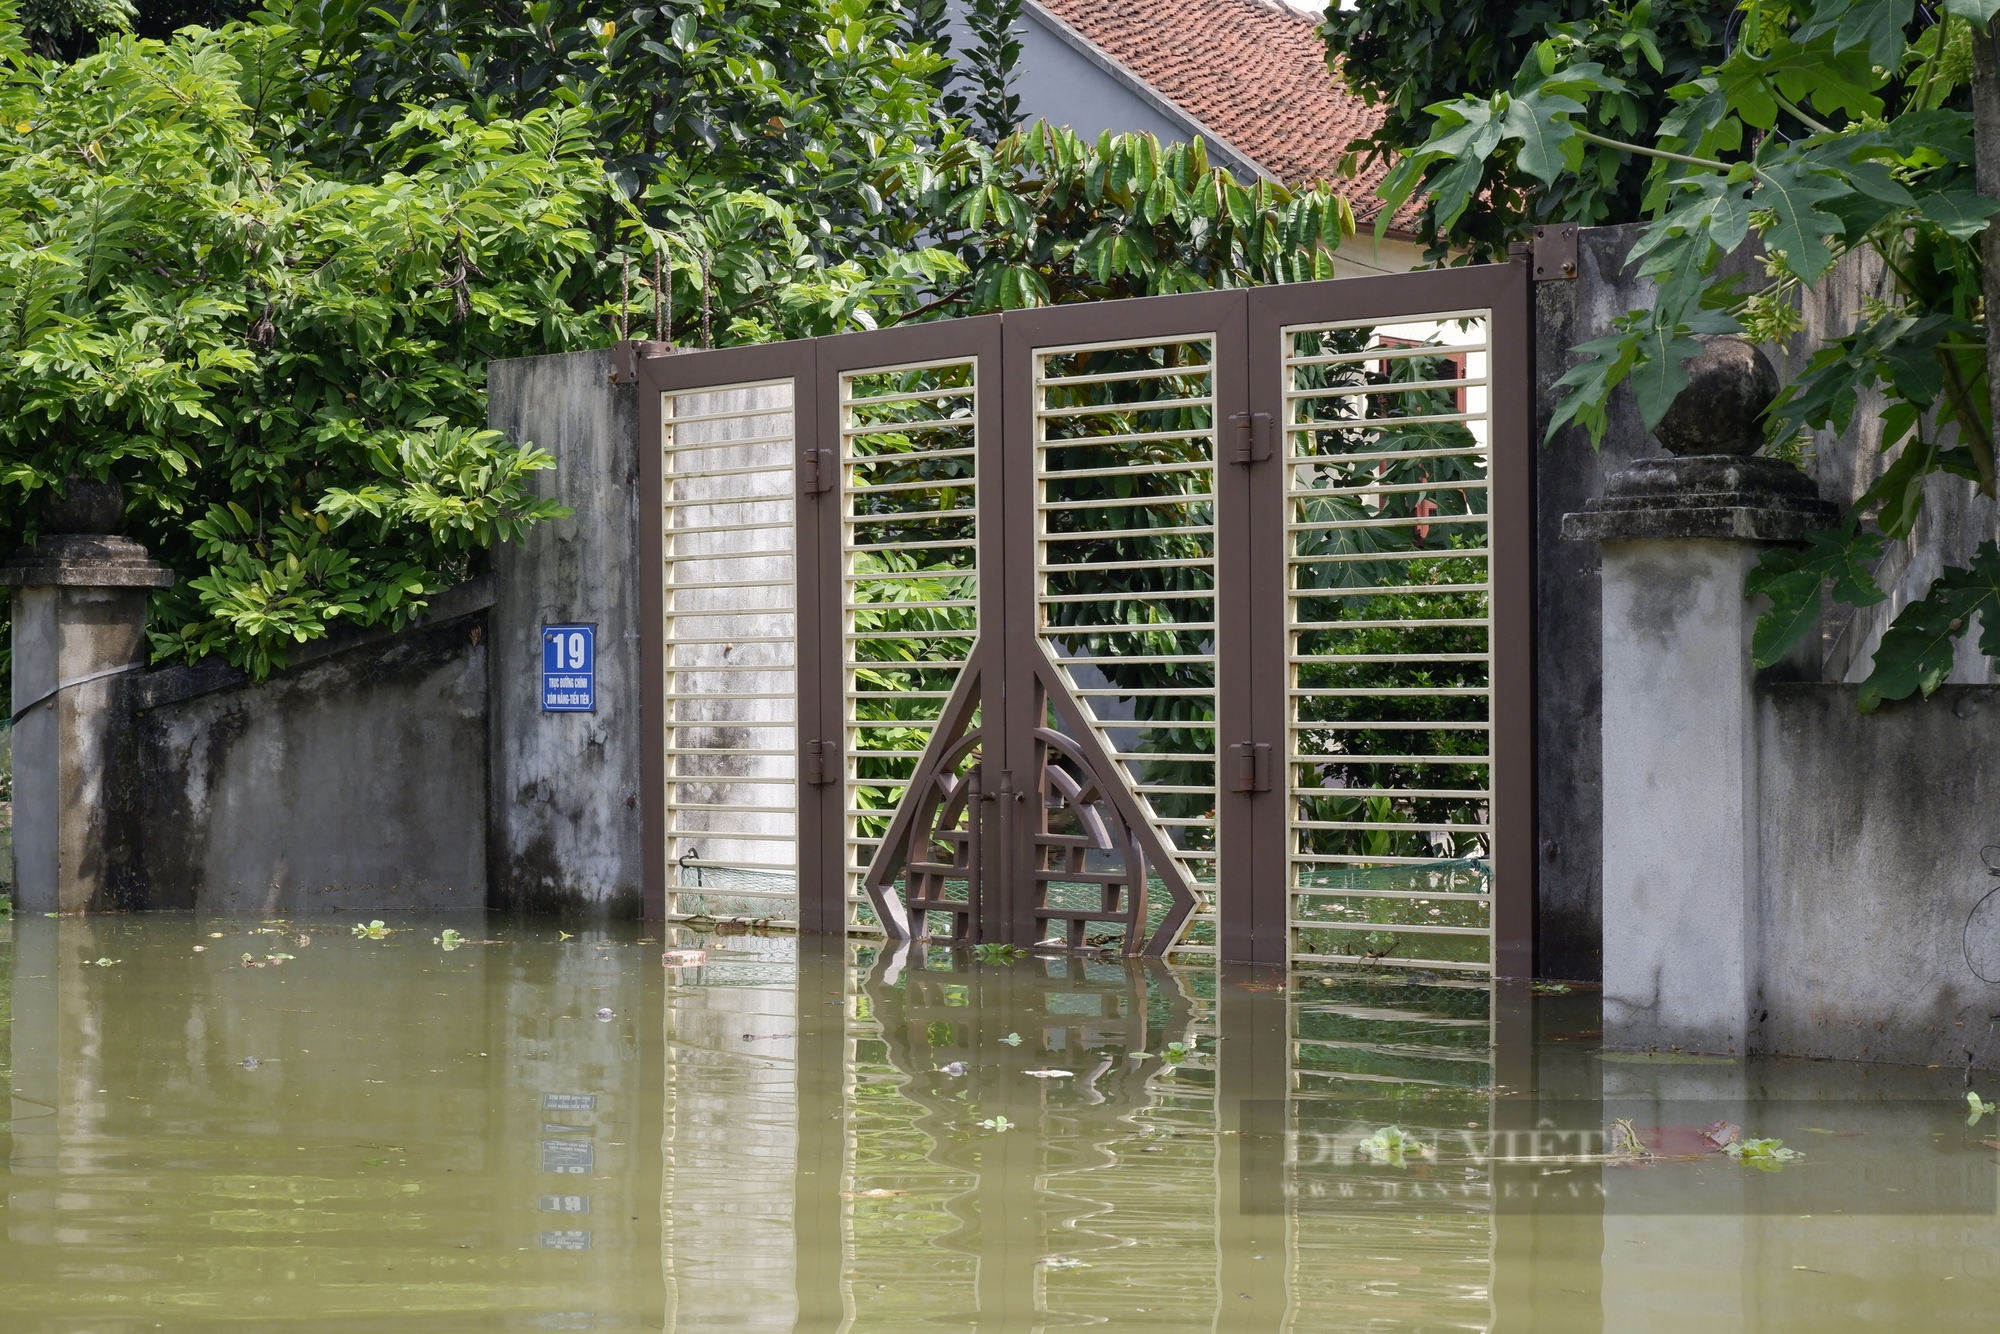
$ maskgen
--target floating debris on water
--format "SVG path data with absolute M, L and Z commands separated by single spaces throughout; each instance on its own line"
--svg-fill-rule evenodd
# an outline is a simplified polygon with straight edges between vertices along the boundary
M 1045 1268 L 1060 1270 L 1089 1267 L 1088 1262 L 1059 1255 L 1044 1256 L 1036 1262 Z
M 695 948 L 679 948 L 666 950 L 662 956 L 663 966 L 670 968 L 700 967 L 705 965 L 707 958 L 707 950 Z
M 968 1067 L 963 1062 L 954 1061 L 938 1068 L 939 1072 L 955 1078 L 965 1075 Z
M 254 1070 L 259 1068 L 263 1062 L 254 1056 L 245 1058 L 238 1063 L 247 1070 Z
M 608 1007 L 597 1009 L 594 1016 L 598 1021 L 609 1021 L 615 1018 L 615 1011 Z
M 1023 1040 L 1017 1032 L 1012 1032 L 998 1040 L 1007 1045 L 1017 1047 L 1021 1044 Z
M 1043 1079 L 1068 1078 L 1073 1077 L 1074 1072 L 1060 1069 L 1037 1069 L 1022 1072 L 1032 1077 Z
M 1774 1138 L 1741 1139 L 1722 1146 L 1722 1152 L 1735 1159 L 1767 1171 L 1778 1170 L 1782 1164 L 1803 1158 L 1802 1152 L 1784 1147 L 1782 1140 Z
M 373 939 L 384 939 L 392 932 L 393 928 L 388 928 L 382 920 L 376 919 L 364 925 L 356 924 L 352 929 L 352 934 L 358 938 Z
M 984 1120 L 980 1123 L 982 1127 L 999 1132 L 1004 1132 L 1014 1128 L 1015 1124 L 1007 1119 L 1004 1115 Z
M 1969 1112 L 1966 1125 L 1977 1125 L 1981 1118 L 2000 1111 L 2000 1104 L 1984 1101 L 1975 1091 L 1968 1091 L 1966 1095 Z
M 1432 1153 L 1431 1146 L 1421 1143 L 1411 1134 L 1398 1126 L 1380 1127 L 1357 1145 L 1358 1149 L 1373 1160 L 1399 1166 L 1410 1156 L 1426 1157 Z

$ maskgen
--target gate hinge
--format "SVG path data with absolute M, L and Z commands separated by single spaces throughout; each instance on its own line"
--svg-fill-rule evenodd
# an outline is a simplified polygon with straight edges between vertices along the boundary
M 1568 280 L 1578 277 L 1578 223 L 1540 225 L 1534 228 L 1532 248 L 1532 276 L 1535 281 Z
M 814 740 L 806 742 L 804 782 L 814 786 L 825 785 L 833 781 L 832 766 L 828 761 L 838 754 L 833 743 Z
M 1228 747 L 1234 764 L 1232 790 L 1239 792 L 1263 792 L 1271 790 L 1271 746 L 1267 743 L 1238 743 Z
M 837 467 L 833 458 L 833 450 L 825 448 L 809 448 L 801 451 L 802 490 L 808 494 L 816 494 L 832 490 L 837 476 Z
M 1231 414 L 1230 421 L 1235 425 L 1235 444 L 1231 462 L 1238 464 L 1249 464 L 1262 461 L 1270 457 L 1271 413 L 1245 413 Z
M 614 385 L 637 384 L 639 364 L 643 359 L 672 354 L 678 350 L 670 343 L 645 340 L 620 340 L 613 343 L 611 349 L 611 368 L 607 380 Z

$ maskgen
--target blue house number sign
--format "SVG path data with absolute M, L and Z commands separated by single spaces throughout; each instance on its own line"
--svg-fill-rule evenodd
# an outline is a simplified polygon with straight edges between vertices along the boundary
M 594 625 L 556 625 L 543 627 L 542 712 L 594 712 Z

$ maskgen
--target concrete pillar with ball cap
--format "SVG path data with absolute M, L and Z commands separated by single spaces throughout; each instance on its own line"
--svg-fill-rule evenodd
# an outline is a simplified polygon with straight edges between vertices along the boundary
M 1757 997 L 1758 798 L 1752 633 L 1761 602 L 1745 597 L 1745 578 L 1769 545 L 1800 542 L 1807 530 L 1834 523 L 1839 513 L 1794 464 L 1755 454 L 1762 443 L 1761 416 L 1779 389 L 1775 371 L 1759 349 L 1736 337 L 1715 337 L 1686 365 L 1692 379 L 1654 431 L 1670 456 L 1641 460 L 1608 480 L 1605 496 L 1563 520 L 1563 538 L 1602 543 L 1604 1032 L 1606 1046 L 1627 1049 L 1667 1048 L 1741 1055 L 1750 1049 Z
M 0 585 L 13 587 L 12 651 L 15 902 L 21 912 L 78 912 L 110 901 L 119 875 L 121 834 L 110 797 L 114 758 L 124 721 L 122 686 L 147 661 L 146 627 L 149 591 L 173 584 L 173 571 L 149 559 L 145 547 L 120 535 L 126 502 L 118 484 L 73 477 L 42 504 L 40 539 L 0 566 Z

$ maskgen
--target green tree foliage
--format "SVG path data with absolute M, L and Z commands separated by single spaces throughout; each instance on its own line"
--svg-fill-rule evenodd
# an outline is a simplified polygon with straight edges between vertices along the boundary
M 968 53 L 969 76 L 977 91 L 972 100 L 974 130 L 985 143 L 993 144 L 1013 133 L 1020 124 L 1020 98 L 1013 90 L 1014 73 L 1022 50 L 1019 39 L 1022 0 L 969 0 L 965 19 L 975 43 Z
M 1362 0 L 1351 8 L 1329 7 L 1322 28 L 1333 70 L 1349 89 L 1383 112 L 1382 124 L 1351 146 L 1361 158 L 1394 161 L 1429 138 L 1434 104 L 1507 86 L 1540 42 L 1566 38 L 1619 81 L 1621 87 L 1592 103 L 1584 114 L 1585 127 L 1628 139 L 1675 109 L 1671 89 L 1699 75 L 1702 64 L 1718 59 L 1735 0 L 1640 0 L 1626 12 L 1590 0 L 1556 0 L 1522 5 L 1505 0 L 1475 0 L 1441 5 L 1434 0 Z M 1634 221 L 1643 215 L 1642 201 L 1650 162 L 1639 154 L 1599 144 L 1589 146 L 1577 169 L 1550 183 L 1523 168 L 1512 145 L 1471 161 L 1477 183 L 1464 212 L 1445 228 L 1427 207 L 1418 226 L 1434 257 L 1504 257 L 1507 244 L 1534 223 L 1561 221 L 1593 225 Z M 1431 174 L 1454 169 L 1457 163 L 1440 161 Z
M 705 345 L 759 341 L 1025 305 L 1327 275 L 1352 216 L 1330 192 L 1243 186 L 1206 166 L 1199 145 L 1165 150 L 1143 135 L 1090 144 L 1044 129 L 985 148 L 942 114 L 949 68 L 921 42 L 925 17 L 851 0 L 738 6 L 689 2 L 602 20 L 549 3 L 516 15 L 478 8 L 373 9 L 339 0 L 279 2 L 249 23 L 152 42 L 118 34 L 74 62 L 33 54 L 11 9 L 0 15 L 9 78 L 0 105 L 0 317 L 6 330 L 0 433 L 0 543 L 33 539 L 36 492 L 74 474 L 117 477 L 128 488 L 132 531 L 183 576 L 153 607 L 154 646 L 163 657 L 219 654 L 262 675 L 337 621 L 401 623 L 440 587 L 479 569 L 486 547 L 553 513 L 530 484 L 546 455 L 483 430 L 486 361 L 660 332 Z
M 1244 187 L 1223 169 L 1210 167 L 1201 141 L 1162 147 L 1151 134 L 1104 135 L 1093 145 L 1067 129 L 1037 122 L 989 152 L 970 145 L 954 171 L 935 177 L 931 206 L 952 225 L 950 239 L 966 272 L 963 280 L 920 312 L 958 314 L 1333 277 L 1333 252 L 1355 229 L 1347 200 L 1320 184 L 1295 193 L 1270 180 Z
M 165 40 L 184 27 L 196 26 L 216 30 L 229 23 L 246 18 L 257 7 L 253 0 L 135 0 L 135 12 L 131 28 L 135 35 Z
M 20 19 L 27 42 L 38 54 L 56 58 L 73 58 L 91 47 L 100 36 L 131 29 L 135 15 L 131 0 L 24 0 L 20 8 Z
M 334 620 L 401 622 L 429 591 L 465 575 L 485 545 L 553 512 L 526 485 L 547 455 L 481 430 L 484 359 L 519 349 L 525 332 L 552 348 L 582 345 L 601 327 L 565 299 L 591 257 L 577 220 L 605 190 L 573 109 L 476 127 L 460 113 L 413 113 L 400 129 L 404 152 L 376 185 L 329 181 L 274 151 L 265 130 L 291 101 L 282 29 L 241 29 L 166 46 L 121 36 L 74 65 L 20 58 L 0 100 L 0 316 L 7 346 L 0 368 L 0 481 L 21 497 L 75 474 L 114 476 L 128 487 L 134 533 L 189 578 L 154 603 L 155 648 L 197 657 L 214 652 L 263 673 Z M 33 538 L 34 506 L 16 503 L 0 511 L 6 544 Z
M 1933 11 L 1906 0 L 1748 0 L 1726 56 L 1668 90 L 1672 111 L 1617 138 L 1601 132 L 1603 105 L 1626 94 L 1627 79 L 1600 58 L 1606 40 L 1642 35 L 1658 20 L 1644 8 L 1605 11 L 1579 31 L 1552 27 L 1536 42 L 1508 87 L 1433 105 L 1430 131 L 1383 185 L 1391 204 L 1426 189 L 1439 228 L 1452 229 L 1474 204 L 1486 163 L 1502 162 L 1555 190 L 1589 172 L 1592 151 L 1611 148 L 1647 162 L 1644 200 L 1650 222 L 1631 259 L 1658 287 L 1654 307 L 1620 317 L 1611 334 L 1576 349 L 1585 359 L 1567 373 L 1550 432 L 1576 421 L 1601 440 L 1610 392 L 1628 382 L 1649 430 L 1688 380 L 1683 367 L 1700 334 L 1739 333 L 1762 342 L 1799 332 L 1798 298 L 1845 254 L 1866 247 L 1882 257 L 1894 282 L 1892 299 L 1869 305 L 1854 332 L 1822 346 L 1769 412 L 1769 437 L 1782 447 L 1804 429 L 1847 428 L 1862 391 L 1879 385 L 1887 398 L 1881 449 L 1900 452 L 1838 527 L 1813 534 L 1806 552 L 1771 552 L 1750 583 L 1774 601 L 1757 629 L 1757 661 L 1772 663 L 1814 625 L 1827 581 L 1838 599 L 1858 605 L 1883 598 L 1869 571 L 1885 540 L 1907 538 L 1921 510 L 1925 478 L 1947 472 L 1994 496 L 1995 473 L 1981 238 L 2000 202 L 1976 190 L 1971 98 L 1975 42 L 1988 42 L 1995 0 L 1947 0 Z M 1925 597 L 1902 610 L 1882 643 L 1863 691 L 1863 706 L 1934 689 L 1947 670 L 1951 643 L 1984 607 L 1990 543 L 1971 570 L 1947 570 Z M 1714 274 L 1720 257 L 1756 238 L 1768 279 L 1748 292 Z
M 322 165 L 346 173 L 374 159 L 412 105 L 463 107 L 474 121 L 515 118 L 542 107 L 576 109 L 621 195 L 646 201 L 660 222 L 672 202 L 648 188 L 667 182 L 674 201 L 689 202 L 708 192 L 755 190 L 784 204 L 819 253 L 840 258 L 911 248 L 924 222 L 906 203 L 884 197 L 939 128 L 940 79 L 950 68 L 943 55 L 908 41 L 908 20 L 898 8 L 869 0 L 670 0 L 663 4 L 611 9 L 579 0 L 534 0 L 526 5 L 425 0 L 383 7 L 372 0 L 272 0 L 270 12 L 301 31 L 306 51 L 305 97 L 311 152 Z M 608 241 L 621 215 L 608 199 L 597 214 L 597 231 Z

